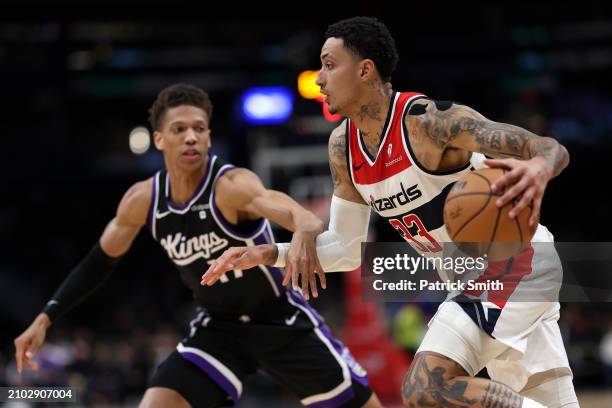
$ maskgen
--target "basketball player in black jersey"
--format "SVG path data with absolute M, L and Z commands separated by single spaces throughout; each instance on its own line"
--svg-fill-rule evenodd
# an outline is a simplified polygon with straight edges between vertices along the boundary
M 507 408 L 554 407 L 577 408 L 578 403 L 573 387 L 571 374 L 557 323 L 559 303 L 551 302 L 550 314 L 543 315 L 528 336 L 512 330 L 513 321 L 506 321 L 509 332 L 527 344 L 519 351 L 493 337 L 469 318 L 455 302 L 445 302 L 432 321 L 427 335 L 405 378 L 402 390 L 404 405 L 411 407 L 490 407 Z M 500 207 L 511 201 L 516 203 L 508 216 L 514 217 L 529 205 L 533 206 L 530 225 L 537 226 L 543 194 L 549 181 L 560 174 L 569 162 L 568 151 L 553 138 L 538 136 L 517 126 L 492 121 L 465 105 L 422 97 L 414 102 L 395 129 L 404 128 L 405 142 L 412 152 L 411 157 L 425 175 L 446 177 L 470 165 L 472 153 L 483 154 L 496 159 L 483 161 L 487 166 L 506 169 L 506 173 L 492 185 L 492 190 L 501 196 L 495 202 Z M 345 116 L 360 132 L 356 133 L 365 152 L 376 158 L 389 121 L 394 92 L 389 83 L 398 60 L 393 38 L 385 26 L 374 18 L 356 17 L 329 26 L 321 53 L 322 67 L 317 80 L 331 112 Z M 332 132 L 329 142 L 330 167 L 334 185 L 329 228 L 317 237 L 317 252 L 320 265 L 327 271 L 355 269 L 360 265 L 360 242 L 367 240 L 367 227 L 369 218 L 368 197 L 359 191 L 352 175 L 361 167 L 349 161 L 347 137 L 351 137 L 345 121 Z M 229 267 L 251 266 L 262 261 L 269 265 L 286 266 L 285 285 L 291 279 L 296 287 L 300 278 L 305 292 L 314 280 L 316 265 L 297 268 L 295 259 L 315 257 L 297 238 L 288 249 L 286 244 L 232 248 L 219 257 L 202 278 L 202 284 L 213 285 Z M 513 388 L 502 383 L 473 377 L 479 370 L 494 363 L 501 375 L 515 383 Z M 426 194 L 433 195 L 442 194 L 434 185 Z M 441 208 L 437 213 L 438 226 L 443 225 Z
M 116 213 L 91 251 L 71 273 L 27 330 L 15 340 L 17 366 L 20 374 L 25 367 L 36 368 L 33 356 L 44 341 L 46 331 L 57 318 L 84 298 L 107 278 L 120 258 L 128 251 L 141 228 L 145 225 L 176 265 L 183 281 L 192 291 L 198 307 L 187 337 L 179 343 L 176 350 L 158 367 L 140 407 L 216 407 L 237 401 L 240 397 L 244 380 L 258 369 L 262 369 L 298 397 L 303 405 L 317 407 L 379 407 L 380 403 L 368 386 L 366 374 L 342 343 L 333 338 L 317 312 L 309 306 L 301 293 L 283 287 L 281 271 L 277 268 L 263 266 L 247 270 L 234 269 L 215 287 L 200 286 L 200 277 L 212 260 L 230 246 L 261 244 L 274 241 L 268 219 L 302 236 L 307 244 L 324 228 L 320 220 L 283 193 L 266 189 L 256 175 L 247 169 L 234 167 L 209 152 L 211 146 L 210 127 L 212 105 L 205 91 L 190 85 L 176 84 L 161 91 L 149 112 L 156 147 L 164 153 L 165 167 L 153 177 L 135 184 L 125 193 Z

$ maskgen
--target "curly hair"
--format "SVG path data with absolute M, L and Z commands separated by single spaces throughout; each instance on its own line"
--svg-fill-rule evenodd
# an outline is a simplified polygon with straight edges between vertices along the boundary
M 391 81 L 391 75 L 396 68 L 399 58 L 394 40 L 386 26 L 375 18 L 369 17 L 352 17 L 332 24 L 328 27 L 325 36 L 326 40 L 331 37 L 343 39 L 344 45 L 358 56 L 365 59 L 370 59 L 374 62 L 379 73 L 384 82 Z
M 201 109 L 207 114 L 209 122 L 212 116 L 213 105 L 207 93 L 201 89 L 195 86 L 189 84 L 179 83 L 170 86 L 162 90 L 159 94 L 149 110 L 149 121 L 151 126 L 154 131 L 159 130 L 162 118 L 167 111 L 172 108 L 183 105 L 190 105 Z

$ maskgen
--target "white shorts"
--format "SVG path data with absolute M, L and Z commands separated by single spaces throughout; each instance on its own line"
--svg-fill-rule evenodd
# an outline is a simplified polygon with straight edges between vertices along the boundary
M 558 304 L 551 303 L 550 313 L 544 315 L 541 319 L 525 337 L 524 346 L 520 350 L 491 337 L 478 327 L 456 302 L 449 301 L 441 304 L 436 314 L 429 323 L 429 328 L 417 352 L 426 351 L 435 352 L 452 359 L 462 366 L 470 376 L 473 376 L 485 367 L 493 380 L 502 382 L 518 392 L 522 390 L 530 376 L 556 368 L 566 368 L 571 376 L 571 372 L 558 325 Z

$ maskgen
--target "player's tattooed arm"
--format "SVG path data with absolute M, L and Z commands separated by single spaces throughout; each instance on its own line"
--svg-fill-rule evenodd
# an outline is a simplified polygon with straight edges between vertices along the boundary
M 435 406 L 461 408 L 468 407 L 481 408 L 520 408 L 522 404 L 522 397 L 507 386 L 496 382 L 464 376 L 453 377 L 450 372 L 455 370 L 448 365 L 457 365 L 454 361 L 448 360 L 442 364 L 437 364 L 444 359 L 441 355 L 432 358 L 425 353 L 417 356 L 405 377 L 402 386 L 402 396 L 405 406 Z
M 553 138 L 539 136 L 520 127 L 508 124 L 491 121 L 473 109 L 467 106 L 451 102 L 422 99 L 416 101 L 411 109 L 412 114 L 406 116 L 406 125 L 411 132 L 429 140 L 439 148 L 453 147 L 481 153 L 494 158 L 513 158 L 527 160 L 536 157 L 542 157 L 550 167 L 553 177 L 558 175 L 569 164 L 569 156 L 567 150 Z
M 346 148 L 346 121 L 342 121 L 344 122 L 331 133 L 328 145 L 329 162 L 334 191 L 334 195 L 349 201 L 355 202 L 360 204 L 364 204 L 363 199 L 352 183 L 347 165 Z
M 508 214 L 512 219 L 528 206 L 532 207 L 530 227 L 538 223 L 543 195 L 548 182 L 559 174 L 569 164 L 569 155 L 566 149 L 554 139 L 538 136 L 520 127 L 492 121 L 469 107 L 451 102 L 437 102 L 425 99 L 415 101 L 406 118 L 406 125 L 412 138 L 429 142 L 439 149 L 453 148 L 482 153 L 494 158 L 484 161 L 487 166 L 506 169 L 504 175 L 494 182 L 491 186 L 493 192 L 505 191 L 496 203 L 500 208 L 510 202 L 516 203 Z

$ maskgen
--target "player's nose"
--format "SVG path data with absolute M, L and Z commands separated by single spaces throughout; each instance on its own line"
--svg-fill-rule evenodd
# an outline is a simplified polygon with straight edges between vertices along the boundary
M 322 87 L 323 85 L 322 71 L 319 71 L 319 72 L 316 78 L 315 83 L 317 86 Z
M 197 141 L 197 137 L 196 133 L 193 129 L 189 128 L 191 129 L 187 129 L 185 136 L 185 142 L 189 144 L 192 144 L 196 142 Z

